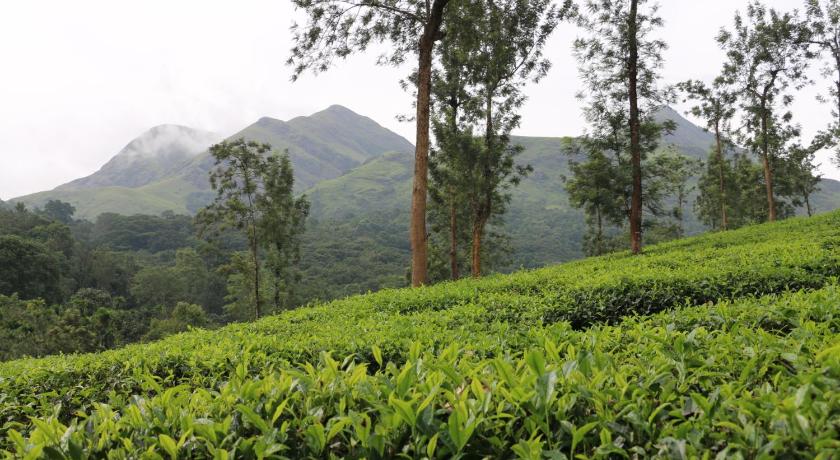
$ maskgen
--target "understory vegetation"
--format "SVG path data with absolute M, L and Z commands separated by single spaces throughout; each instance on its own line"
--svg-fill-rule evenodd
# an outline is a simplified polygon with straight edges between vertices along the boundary
M 643 256 L 619 253 L 538 270 L 441 284 L 417 290 L 388 290 L 278 314 L 250 324 L 233 324 L 215 331 L 193 330 L 157 342 L 94 354 L 13 361 L 0 364 L 0 447 L 11 457 L 83 458 L 87 456 L 197 458 L 395 457 L 428 458 L 472 457 L 573 458 L 722 455 L 749 458 L 830 458 L 838 449 L 840 373 L 840 287 L 840 213 L 831 213 L 670 242 L 648 248 Z

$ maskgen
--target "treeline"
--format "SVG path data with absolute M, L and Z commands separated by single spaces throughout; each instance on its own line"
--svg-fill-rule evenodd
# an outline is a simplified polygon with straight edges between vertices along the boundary
M 59 353 L 88 352 L 118 347 L 129 343 L 152 340 L 195 327 L 212 328 L 235 321 L 246 321 L 254 319 L 253 268 L 247 234 L 233 225 L 200 235 L 201 225 L 194 217 L 166 212 L 159 216 L 102 214 L 93 222 L 74 219 L 74 207 L 61 201 L 50 201 L 41 209 L 28 210 L 21 203 L 13 207 L 0 207 L 0 360 Z M 287 258 L 289 265 L 277 276 L 272 253 L 261 249 L 257 259 L 260 266 L 260 294 L 264 307 L 262 314 L 389 287 L 405 287 L 408 246 L 397 229 L 404 228 L 404 214 L 392 210 L 346 221 L 308 221 L 295 249 L 306 257 Z
M 74 207 L 59 201 L 49 201 L 43 210 L 29 211 L 19 204 L 12 209 L 0 209 L 0 360 L 29 355 L 35 356 L 60 352 L 85 352 L 106 349 L 137 341 L 154 339 L 195 326 L 204 327 L 229 321 L 235 318 L 224 309 L 225 281 L 219 270 L 226 262 L 218 257 L 219 247 L 199 241 L 194 236 L 192 218 L 168 213 L 161 216 L 124 216 L 103 213 L 94 223 L 73 219 Z
M 296 77 L 305 71 L 324 72 L 336 61 L 377 42 L 391 45 L 378 62 L 398 65 L 413 57 L 416 69 L 403 84 L 415 92 L 416 147 L 410 230 L 412 286 L 469 273 L 480 277 L 483 259 L 491 259 L 504 237 L 495 233 L 509 199 L 508 190 L 531 170 L 526 166 L 518 167 L 513 159 L 518 151 L 508 143 L 509 132 L 520 124 L 517 110 L 523 102 L 522 84 L 540 79 L 551 66 L 542 49 L 548 38 L 561 23 L 575 25 L 582 34 L 573 45 L 584 87 L 580 94 L 589 128 L 586 136 L 569 148 L 575 159 L 567 186 L 573 205 L 585 211 L 590 230 L 584 242 L 586 253 L 599 254 L 627 246 L 636 255 L 644 243 L 682 236 L 684 208 L 692 205 L 707 225 L 721 229 L 789 216 L 798 205 L 811 212 L 810 198 L 819 182 L 813 155 L 823 148 L 836 146 L 840 125 L 840 4 L 832 0 L 805 0 L 803 13 L 778 11 L 751 0 L 744 14 L 736 13 L 733 29 L 722 29 L 717 40 L 727 57 L 719 78 L 710 83 L 692 81 L 669 85 L 660 78 L 667 43 L 657 35 L 665 23 L 655 2 L 647 0 L 591 0 L 555 2 L 540 0 L 392 0 L 358 3 L 349 8 L 339 0 L 294 0 L 307 15 L 305 24 L 296 24 L 291 59 Z M 696 104 L 691 112 L 705 120 L 717 139 L 710 159 L 704 166 L 678 154 L 664 152 L 659 139 L 674 128 L 655 119 L 656 111 L 682 97 Z M 836 79 L 829 91 L 834 118 L 815 139 L 804 141 L 790 109 L 796 91 L 808 84 L 807 69 L 823 64 L 823 74 Z M 695 186 L 701 197 L 693 204 L 687 201 Z M 700 174 L 698 185 L 689 179 Z
M 809 83 L 806 72 L 819 56 L 818 37 L 829 32 L 826 13 L 817 2 L 809 2 L 806 19 L 794 12 L 780 12 L 751 1 L 744 16 L 736 12 L 733 30 L 721 29 L 716 41 L 728 56 L 718 77 L 711 83 L 693 80 L 669 86 L 659 76 L 667 43 L 656 35 L 664 24 L 656 4 L 644 1 L 591 3 L 575 18 L 586 34 L 575 42 L 575 54 L 586 90 L 582 94 L 589 131 L 573 150 L 584 159 L 571 162 L 573 175 L 567 184 L 572 204 L 585 210 L 589 227 L 584 250 L 590 254 L 601 254 L 623 247 L 622 238 L 629 230 L 632 252 L 640 252 L 642 240 L 682 236 L 681 220 L 690 177 L 699 175 L 695 212 L 708 227 L 723 230 L 791 216 L 798 206 L 812 213 L 810 198 L 819 183 L 814 153 L 836 142 L 836 122 L 805 145 L 789 107 L 796 91 Z M 716 139 L 704 166 L 679 155 L 663 155 L 659 140 L 675 127 L 654 117 L 657 109 L 680 98 L 693 104 L 690 113 L 703 120 Z M 840 12 L 835 3 L 830 3 L 830 11 Z M 669 201 L 677 206 L 662 206 Z
M 193 217 L 168 213 L 159 216 L 103 214 L 94 222 L 74 219 L 72 205 L 52 200 L 43 209 L 29 210 L 20 205 L 13 208 L 0 208 L 0 360 L 47 354 L 96 351 L 154 339 L 196 327 L 211 328 L 234 321 L 252 320 L 253 310 L 241 288 L 247 284 L 241 268 L 248 267 L 245 235 L 229 229 L 210 239 L 199 238 Z M 404 228 L 403 213 L 385 212 L 350 221 L 310 221 L 301 239 L 301 257 L 283 308 L 291 308 L 315 301 L 324 301 L 364 292 L 406 285 L 407 244 L 395 228 Z M 264 289 L 261 296 L 270 303 L 271 291 Z M 270 286 L 270 274 L 264 273 L 266 289 Z

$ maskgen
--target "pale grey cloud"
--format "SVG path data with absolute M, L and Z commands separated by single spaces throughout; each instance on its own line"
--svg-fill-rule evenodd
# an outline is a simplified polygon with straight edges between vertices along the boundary
M 294 84 L 289 81 L 290 71 L 284 64 L 290 44 L 289 27 L 296 12 L 287 0 L 244 0 L 235 2 L 216 0 L 148 0 L 139 2 L 97 0 L 0 2 L 0 197 L 4 199 L 49 188 L 95 171 L 134 137 L 153 126 L 166 123 L 186 125 L 227 135 L 265 115 L 283 119 L 316 111 L 337 103 L 369 116 L 413 141 L 413 126 L 396 121 L 396 116 L 410 112 L 411 98 L 398 85 L 409 69 L 373 67 L 376 51 L 354 57 L 318 77 L 307 75 Z M 663 0 L 662 13 L 667 22 L 662 34 L 671 46 L 664 75 L 670 82 L 690 78 L 712 78 L 723 58 L 713 39 L 719 27 L 730 23 L 734 10 L 746 4 L 746 0 Z M 547 52 L 555 61 L 551 74 L 537 86 L 529 85 L 520 134 L 551 136 L 580 134 L 585 128 L 575 94 L 580 87 L 570 48 L 577 31 L 565 24 L 552 39 Z M 814 100 L 821 87 L 804 89 L 796 103 L 797 117 L 809 135 L 824 125 L 830 109 Z M 800 6 L 799 0 L 775 0 L 767 2 L 784 9 Z M 826 176 L 840 178 L 840 172 L 823 160 Z

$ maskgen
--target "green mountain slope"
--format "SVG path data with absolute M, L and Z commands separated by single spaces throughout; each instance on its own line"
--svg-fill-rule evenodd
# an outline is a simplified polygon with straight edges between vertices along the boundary
M 98 172 L 88 177 L 71 182 L 53 190 L 15 198 L 13 202 L 22 202 L 31 207 L 40 207 L 50 199 L 59 199 L 73 204 L 77 209 L 77 217 L 92 219 L 104 212 L 157 214 L 169 210 L 178 213 L 193 213 L 209 202 L 213 196 L 209 186 L 208 173 L 213 165 L 213 160 L 206 148 L 219 138 L 189 128 L 165 126 L 152 129 L 133 141 Z M 269 143 L 278 151 L 288 150 L 293 163 L 298 190 L 305 190 L 322 180 L 334 178 L 370 159 L 388 152 L 409 152 L 413 150 L 411 143 L 369 119 L 340 106 L 333 106 L 307 117 L 298 117 L 288 121 L 263 118 L 228 138 L 243 138 Z
M 834 409 L 840 388 L 840 307 L 839 212 L 679 240 L 649 247 L 642 256 L 620 253 L 535 270 L 413 289 L 389 290 L 291 311 L 248 324 L 234 324 L 215 331 L 195 330 L 152 343 L 96 354 L 13 361 L 1 364 L 0 449 L 17 458 L 47 453 L 54 458 L 167 456 L 173 458 L 253 458 L 280 451 L 285 458 L 380 458 L 397 457 L 451 458 L 698 457 L 713 451 L 723 458 L 830 458 L 839 446 L 840 413 Z
M 582 212 L 570 207 L 562 178 L 569 174 L 568 155 L 564 153 L 565 138 L 513 136 L 512 141 L 525 148 L 516 161 L 534 166 L 534 172 L 513 190 L 509 212 L 505 217 L 504 230 L 511 238 L 513 247 L 512 259 L 502 270 L 537 267 L 581 257 L 581 239 L 586 229 Z M 312 217 L 323 220 L 343 221 L 365 217 L 377 219 L 376 214 L 386 210 L 400 213 L 401 218 L 396 221 L 389 215 L 388 220 L 379 220 L 379 225 L 392 225 L 392 231 L 407 235 L 408 210 L 410 197 L 413 158 L 406 155 L 388 155 L 368 162 L 335 179 L 323 181 L 306 192 L 312 201 Z M 663 145 L 673 146 L 688 156 L 705 159 L 713 143 L 712 135 L 692 123 L 670 108 L 666 108 L 656 115 L 660 118 L 676 122 L 676 130 L 663 139 Z M 823 180 L 820 191 L 814 196 L 815 207 L 818 213 L 840 208 L 840 181 Z M 689 234 L 695 234 L 705 230 L 695 217 L 691 203 L 686 210 L 686 229 Z M 407 253 L 401 263 L 408 264 Z

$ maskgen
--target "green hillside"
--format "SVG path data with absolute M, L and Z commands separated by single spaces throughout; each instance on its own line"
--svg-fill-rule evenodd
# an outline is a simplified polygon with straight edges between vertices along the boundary
M 213 196 L 207 176 L 214 162 L 205 148 L 219 139 L 207 133 L 183 127 L 164 126 L 151 129 L 133 141 L 98 172 L 52 190 L 15 198 L 13 202 L 22 202 L 31 207 L 42 207 L 50 198 L 72 203 L 77 208 L 77 217 L 92 220 L 105 211 L 126 214 L 140 213 L 156 215 L 166 211 L 192 214 L 209 202 Z M 233 139 L 241 137 L 271 144 L 279 153 L 288 149 L 294 167 L 297 188 L 302 191 L 323 180 L 337 177 L 368 160 L 389 152 L 412 152 L 414 147 L 408 141 L 371 120 L 340 106 L 333 106 L 307 117 L 298 117 L 288 121 L 263 118 L 229 137 Z
M 569 174 L 568 164 L 569 158 L 563 151 L 564 138 L 514 136 L 511 141 L 525 147 L 517 162 L 532 165 L 535 171 L 512 190 L 512 200 L 503 226 L 513 245 L 509 262 L 498 269 L 505 271 L 521 268 L 533 268 L 583 257 L 581 240 L 586 230 L 583 212 L 570 206 L 562 177 Z M 306 192 L 312 203 L 312 217 L 316 220 L 345 223 L 355 219 L 375 222 L 377 226 L 390 228 L 389 232 L 407 236 L 407 227 L 413 165 L 413 158 L 408 155 L 391 154 L 368 162 L 337 178 L 321 182 Z M 707 153 L 713 139 L 709 134 L 680 117 L 677 130 L 664 141 L 693 156 Z M 812 201 L 818 213 L 840 208 L 840 182 L 824 179 Z M 693 194 L 686 209 L 685 225 L 688 234 L 696 234 L 706 230 L 693 213 Z M 407 248 L 396 267 L 408 266 L 409 255 Z M 680 116 L 671 111 L 675 120 Z
M 840 449 L 840 416 L 835 399 L 840 392 L 840 288 L 835 283 L 840 271 L 840 212 L 684 239 L 651 247 L 640 257 L 622 253 L 542 269 L 413 289 L 389 290 L 283 313 L 254 323 L 233 325 L 214 331 L 192 331 L 157 342 L 97 354 L 14 361 L 0 365 L 0 448 L 17 457 L 80 458 L 107 454 L 113 458 L 241 458 L 362 457 L 497 458 L 648 457 L 829 458 Z

